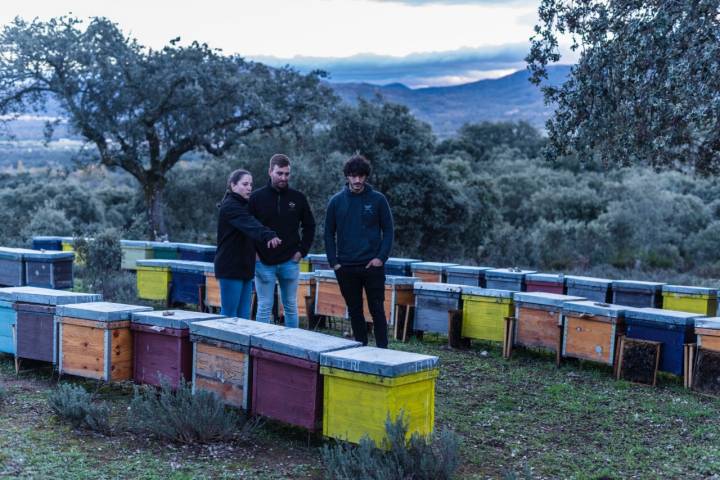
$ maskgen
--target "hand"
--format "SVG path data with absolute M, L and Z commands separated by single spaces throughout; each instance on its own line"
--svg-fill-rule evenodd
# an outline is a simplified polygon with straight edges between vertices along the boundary
M 302 255 L 301 252 L 298 251 L 293 255 L 292 260 L 296 263 L 297 263 L 302 259 Z
M 275 248 L 281 244 L 283 242 L 282 241 L 279 237 L 275 237 L 273 238 L 267 242 L 267 248 Z
M 365 268 L 375 267 L 379 267 L 383 266 L 383 261 L 377 258 L 373 258 L 366 266 Z
M 336 264 L 333 266 L 333 270 L 337 271 L 340 267 L 341 269 L 341 265 L 340 264 Z

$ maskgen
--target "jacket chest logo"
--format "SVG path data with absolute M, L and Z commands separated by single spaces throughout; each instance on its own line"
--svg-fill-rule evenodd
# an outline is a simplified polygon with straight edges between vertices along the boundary
M 291 210 L 295 210 L 296 206 L 296 203 L 291 201 L 288 204 L 288 208 Z
M 363 209 L 363 213 L 368 215 L 372 215 L 373 213 L 373 206 L 370 204 L 365 204 Z

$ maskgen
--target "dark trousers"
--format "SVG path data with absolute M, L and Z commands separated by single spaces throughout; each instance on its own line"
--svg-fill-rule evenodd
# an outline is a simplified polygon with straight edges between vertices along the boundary
M 362 293 L 364 288 L 367 298 L 369 311 L 372 317 L 375 338 L 377 347 L 386 349 L 388 344 L 387 329 L 387 322 L 384 309 L 385 277 L 384 266 L 365 268 L 365 264 L 358 266 L 341 266 L 335 273 L 339 287 L 347 305 L 355 340 L 364 345 L 368 345 L 367 327 L 363 312 L 363 298 Z

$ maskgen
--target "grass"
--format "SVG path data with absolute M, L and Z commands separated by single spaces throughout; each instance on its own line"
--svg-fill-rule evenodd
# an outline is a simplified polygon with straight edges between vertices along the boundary
M 436 396 L 436 427 L 449 426 L 463 438 L 460 478 L 575 478 L 579 479 L 642 478 L 706 478 L 720 471 L 720 401 L 683 390 L 679 379 L 662 375 L 656 389 L 613 380 L 609 368 L 582 362 L 567 361 L 557 369 L 549 355 L 518 350 L 510 361 L 502 360 L 499 346 L 479 343 L 466 351 L 447 350 L 442 339 L 426 336 L 424 343 L 392 344 L 394 348 L 441 356 L 441 369 Z M 7 391 L 0 413 L 0 478 L 141 478 L 251 478 L 255 479 L 322 478 L 318 438 L 309 438 L 304 431 L 268 421 L 251 440 L 238 440 L 202 447 L 182 447 L 127 433 L 126 412 L 132 389 L 127 385 L 104 385 L 80 379 L 72 379 L 96 391 L 99 397 L 112 405 L 115 434 L 107 436 L 71 429 L 51 415 L 46 399 L 56 382 L 49 368 L 23 371 L 16 378 L 11 357 L 0 355 L 0 388 Z

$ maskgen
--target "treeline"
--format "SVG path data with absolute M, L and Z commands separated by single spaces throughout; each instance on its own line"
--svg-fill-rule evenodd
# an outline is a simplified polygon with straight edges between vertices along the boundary
M 563 158 L 550 163 L 541 155 L 546 139 L 527 123 L 476 124 L 463 127 L 453 138 L 438 142 L 429 126 L 417 120 L 406 108 L 395 104 L 361 101 L 356 107 L 340 106 L 328 124 L 255 135 L 224 158 L 204 158 L 182 163 L 170 173 L 165 196 L 167 225 L 171 240 L 214 243 L 217 200 L 222 196 L 229 171 L 243 167 L 254 173 L 256 188 L 267 181 L 267 160 L 274 152 L 287 152 L 293 160 L 292 184 L 307 193 L 321 226 L 327 199 L 343 185 L 342 164 L 349 154 L 360 151 L 370 159 L 375 169 L 370 182 L 388 197 L 395 217 L 397 233 L 394 255 L 498 266 L 525 266 L 547 271 L 609 271 L 619 269 L 646 272 L 666 270 L 708 277 L 720 277 L 720 186 L 712 180 L 676 171 L 656 172 L 642 167 L 607 169 L 593 159 Z M 0 176 L 0 245 L 27 245 L 32 234 L 88 235 L 114 228 L 125 238 L 145 238 L 146 223 L 142 194 L 128 175 L 97 168 L 9 174 Z M 322 251 L 320 226 L 314 249 Z

